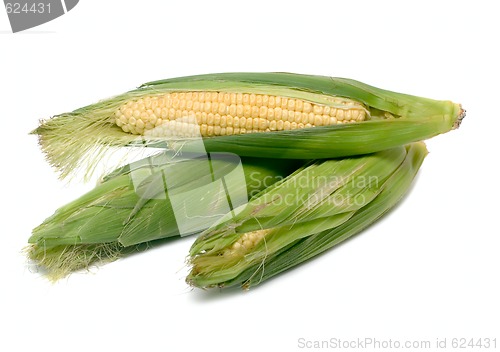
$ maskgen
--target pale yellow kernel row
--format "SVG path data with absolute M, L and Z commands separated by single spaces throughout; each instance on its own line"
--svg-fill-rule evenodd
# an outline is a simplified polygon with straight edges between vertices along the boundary
M 127 111 L 141 111 L 150 110 L 158 114 L 160 109 L 167 108 L 207 111 L 211 109 L 213 113 L 218 108 L 221 112 L 228 108 L 233 108 L 239 105 L 243 106 L 248 105 L 257 107 L 278 108 L 309 113 L 311 111 L 317 114 L 329 114 L 330 107 L 305 101 L 298 99 L 275 96 L 236 93 L 198 92 L 184 92 L 182 93 L 167 93 L 163 95 L 141 98 L 136 101 L 131 101 L 123 105 L 120 109 L 124 114 Z M 330 98 L 329 100 L 335 105 L 341 108 L 350 108 L 364 110 L 363 104 L 344 98 Z
M 257 245 L 270 231 L 268 228 L 263 230 L 259 230 L 245 233 L 235 242 L 228 248 L 223 252 L 223 255 L 228 256 L 234 256 L 241 255 L 249 251 Z

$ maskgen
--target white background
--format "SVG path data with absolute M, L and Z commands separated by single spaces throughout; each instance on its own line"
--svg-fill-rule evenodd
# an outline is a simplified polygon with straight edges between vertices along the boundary
M 494 337 L 500 350 L 500 313 L 498 197 L 499 70 L 498 35 L 500 31 L 496 1 L 283 1 L 184 1 L 81 1 L 71 12 L 51 22 L 24 32 L 12 35 L 5 12 L 0 10 L 0 117 L 2 124 L 0 286 L 0 351 L 216 351 L 299 350 L 298 339 L 317 340 L 361 338 L 404 340 L 431 340 L 448 337 L 448 351 L 453 337 Z M 226 71 L 287 71 L 354 78 L 382 88 L 461 103 L 469 112 L 460 129 L 428 141 L 429 154 L 409 196 L 395 211 L 367 231 L 335 249 L 248 292 L 191 290 L 184 282 L 186 254 L 194 238 L 185 238 L 103 267 L 88 274 L 76 274 L 53 285 L 27 267 L 22 251 L 31 230 L 60 206 L 82 194 L 94 185 L 61 182 L 45 161 L 34 136 L 28 135 L 39 119 L 70 110 L 136 87 L 146 81 L 185 75 Z

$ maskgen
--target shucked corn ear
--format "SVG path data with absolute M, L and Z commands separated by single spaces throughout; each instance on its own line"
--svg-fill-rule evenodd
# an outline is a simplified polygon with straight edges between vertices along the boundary
M 339 97 L 325 98 L 324 103 L 318 103 L 297 99 L 265 94 L 198 91 L 191 92 L 175 92 L 133 100 L 121 106 L 115 113 L 115 122 L 125 132 L 152 137 L 193 137 L 200 135 L 206 137 L 251 133 L 290 130 L 364 121 L 369 113 L 363 105 L 351 99 Z M 189 128 L 191 123 L 196 129 Z
M 199 138 L 203 138 L 203 146 L 208 152 L 219 151 L 230 152 L 245 156 L 304 159 L 340 157 L 374 152 L 428 138 L 458 127 L 465 113 L 461 106 L 448 101 L 439 101 L 383 90 L 350 79 L 283 73 L 222 73 L 169 79 L 147 83 L 132 91 L 46 120 L 33 132 L 39 136 L 40 143 L 50 162 L 65 176 L 80 166 L 90 170 L 109 147 L 136 146 L 152 146 L 172 149 L 178 152 L 198 152 L 200 148 Z
M 406 193 L 427 152 L 424 143 L 420 142 L 364 156 L 327 160 L 317 160 L 270 187 L 254 198 L 235 215 L 230 213 L 218 223 L 207 230 L 194 243 L 190 251 L 190 261 L 192 268 L 187 280 L 193 286 L 204 287 L 242 285 L 246 288 L 255 285 L 324 251 L 367 227 L 395 205 Z
M 44 269 L 50 279 L 56 280 L 74 271 L 111 260 L 138 249 L 136 245 L 148 243 L 152 241 L 201 231 L 209 226 L 227 211 L 229 196 L 233 207 L 246 202 L 248 198 L 289 174 L 304 163 L 291 160 L 282 160 L 243 158 L 241 165 L 239 159 L 223 154 L 211 154 L 209 159 L 198 155 L 191 159 L 182 159 L 165 152 L 122 167 L 105 177 L 103 182 L 86 194 L 59 209 L 34 230 L 29 240 L 28 256 Z

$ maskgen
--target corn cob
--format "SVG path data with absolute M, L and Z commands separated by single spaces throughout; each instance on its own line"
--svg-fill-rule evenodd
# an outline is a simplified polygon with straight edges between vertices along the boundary
M 241 285 L 245 288 L 255 285 L 320 253 L 360 231 L 374 222 L 398 202 L 407 191 L 427 152 L 424 143 L 414 143 L 405 147 L 399 147 L 369 155 L 336 160 L 315 161 L 270 187 L 254 198 L 236 216 L 229 214 L 218 223 L 207 230 L 194 243 L 190 251 L 190 262 L 193 267 L 186 281 L 191 285 L 205 288 L 217 286 L 222 287 Z
M 115 113 L 115 123 L 125 132 L 153 137 L 169 137 L 173 136 L 192 137 L 199 135 L 206 137 L 251 133 L 289 130 L 363 121 L 369 113 L 363 105 L 350 99 L 339 97 L 333 97 L 325 101 L 328 105 L 297 99 L 265 94 L 217 92 L 204 91 L 198 92 L 191 92 L 169 93 L 132 100 L 120 106 Z M 197 129 L 189 128 L 191 125 Z
M 40 143 L 50 162 L 65 176 L 83 164 L 90 172 L 93 166 L 110 147 L 135 146 L 152 146 L 170 149 L 180 152 L 198 152 L 200 148 L 199 140 L 203 137 L 203 148 L 210 152 L 219 151 L 235 153 L 244 156 L 262 156 L 276 158 L 306 159 L 339 157 L 369 153 L 428 138 L 458 127 L 465 113 L 461 106 L 448 101 L 438 101 L 383 90 L 349 79 L 281 73 L 225 73 L 177 78 L 147 83 L 135 90 L 44 121 L 33 133 L 38 135 Z
M 246 202 L 248 197 L 258 193 L 267 186 L 279 180 L 304 163 L 293 160 L 278 160 L 247 158 L 242 159 L 243 174 L 239 173 L 239 160 L 224 155 L 210 154 L 210 161 L 201 157 L 179 160 L 178 156 L 172 156 L 165 152 L 124 166 L 104 177 L 103 181 L 88 193 L 59 209 L 34 230 L 29 240 L 30 245 L 27 250 L 28 257 L 44 268 L 49 279 L 56 280 L 74 271 L 118 258 L 126 254 L 148 246 L 153 241 L 172 237 L 189 235 L 206 228 L 226 212 L 225 202 L 229 196 L 233 207 Z M 221 188 L 215 181 L 223 179 L 228 189 Z M 174 203 L 175 197 L 180 197 L 187 205 Z M 179 217 L 179 210 L 191 217 L 187 220 Z

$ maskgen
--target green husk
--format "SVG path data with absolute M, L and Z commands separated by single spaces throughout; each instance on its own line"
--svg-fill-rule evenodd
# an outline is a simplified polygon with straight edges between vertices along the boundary
M 283 178 L 301 165 L 304 161 L 243 158 L 241 171 L 239 158 L 230 155 L 213 153 L 207 158 L 199 155 L 182 159 L 168 152 L 164 152 L 125 166 L 110 173 L 92 190 L 70 203 L 58 209 L 54 214 L 33 230 L 27 250 L 27 256 L 42 267 L 49 279 L 57 280 L 77 270 L 114 260 L 138 249 L 138 245 L 165 238 L 189 235 L 207 227 L 225 213 L 224 202 L 232 197 L 250 197 L 258 193 L 267 186 Z M 179 227 L 176 210 L 185 205 L 182 209 L 195 215 L 202 212 L 203 218 L 183 223 L 183 228 Z M 180 196 L 185 203 L 172 203 L 172 198 Z M 218 180 L 225 181 L 225 189 L 215 185 Z M 208 210 L 201 199 L 209 199 L 211 206 Z
M 123 104 L 136 98 L 176 91 L 222 91 L 273 94 L 329 105 L 326 97 L 337 96 L 349 98 L 364 104 L 370 112 L 371 120 L 356 123 L 283 131 L 228 136 L 208 137 L 203 139 L 204 148 L 210 152 L 218 151 L 235 153 L 239 155 L 260 157 L 306 159 L 341 157 L 375 152 L 431 137 L 458 127 L 465 114 L 460 105 L 447 101 L 440 101 L 393 92 L 373 87 L 350 79 L 283 73 L 223 73 L 176 78 L 147 83 L 132 91 L 43 121 L 33 133 L 38 135 L 41 146 L 51 164 L 65 177 L 81 169 L 89 176 L 97 162 L 108 152 L 124 146 L 167 148 L 179 152 L 200 152 L 199 139 L 140 137 L 123 132 L 114 122 L 114 112 Z
M 427 152 L 425 144 L 421 142 L 364 156 L 313 162 L 265 190 L 257 197 L 251 200 L 244 210 L 235 216 L 228 216 L 204 232 L 195 242 L 190 251 L 190 261 L 192 269 L 187 279 L 188 284 L 202 288 L 241 285 L 246 288 L 256 285 L 319 254 L 362 230 L 374 222 L 395 205 L 407 192 Z M 268 233 L 252 248 L 240 255 L 228 254 L 234 243 L 247 233 L 267 228 Z M 294 180 L 304 178 L 304 184 L 315 186 L 298 188 L 293 199 L 294 204 L 280 205 L 273 204 L 272 199 L 282 199 L 290 194 Z M 314 183 L 320 176 L 334 177 L 332 182 L 318 184 Z M 367 183 L 363 186 L 360 180 L 370 176 L 376 177 L 379 182 Z M 332 196 L 343 194 L 342 201 L 332 203 Z M 268 210 L 276 213 L 276 220 L 269 217 Z M 356 195 L 362 195 L 357 202 L 352 202 Z

